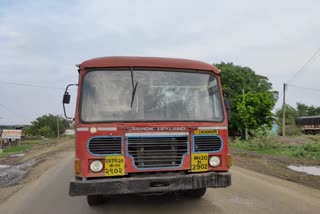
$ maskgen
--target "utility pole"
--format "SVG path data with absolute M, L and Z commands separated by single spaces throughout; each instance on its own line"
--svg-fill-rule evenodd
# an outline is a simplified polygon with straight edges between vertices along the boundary
M 245 140 L 248 140 L 248 129 L 246 125 L 245 130 Z M 243 101 L 244 104 L 245 102 L 245 93 L 244 89 L 242 89 Z
M 57 114 L 57 134 L 58 138 L 60 138 L 59 129 L 59 116 Z
M 282 114 L 282 136 L 286 136 L 286 132 L 285 119 L 286 114 L 285 113 L 286 109 L 285 94 L 286 90 L 286 86 L 287 86 L 285 82 L 283 85 L 283 99 Z

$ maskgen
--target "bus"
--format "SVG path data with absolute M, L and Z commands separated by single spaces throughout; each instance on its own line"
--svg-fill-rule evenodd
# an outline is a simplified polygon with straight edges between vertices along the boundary
M 230 113 L 230 103 L 228 99 L 224 100 L 220 80 L 220 71 L 213 65 L 203 62 L 193 60 L 155 57 L 102 57 L 88 60 L 78 65 L 79 78 L 78 83 L 68 85 L 63 96 L 63 105 L 66 117 L 69 118 L 65 109 L 65 105 L 70 103 L 69 87 L 77 86 L 77 95 L 74 120 L 75 126 L 75 156 L 74 167 L 75 179 L 70 181 L 69 196 L 86 196 L 89 206 L 95 206 L 104 202 L 104 196 L 136 193 L 140 194 L 177 192 L 192 197 L 200 197 L 204 195 L 207 188 L 223 188 L 231 185 L 231 175 L 229 171 L 232 164 L 232 159 L 228 149 L 228 120 Z

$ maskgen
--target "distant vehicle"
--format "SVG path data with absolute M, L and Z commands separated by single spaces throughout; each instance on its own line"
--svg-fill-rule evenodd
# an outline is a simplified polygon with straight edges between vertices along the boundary
M 296 122 L 298 126 L 300 126 L 305 134 L 320 134 L 320 115 L 316 116 L 307 116 L 299 117 Z
M 86 61 L 79 65 L 79 83 L 68 85 L 63 98 L 63 104 L 70 103 L 69 86 L 78 86 L 78 94 L 75 115 L 75 128 L 76 132 L 75 145 L 75 180 L 70 182 L 69 195 L 74 196 L 87 195 L 87 201 L 90 206 L 97 205 L 103 202 L 103 195 L 109 195 L 139 193 L 145 194 L 152 193 L 181 192 L 193 197 L 200 197 L 204 195 L 207 187 L 214 188 L 227 187 L 231 185 L 231 175 L 228 171 L 232 164 L 231 156 L 228 151 L 228 114 L 230 107 L 228 100 L 224 103 L 222 94 L 219 71 L 215 66 L 206 63 L 190 60 L 149 57 L 103 57 Z

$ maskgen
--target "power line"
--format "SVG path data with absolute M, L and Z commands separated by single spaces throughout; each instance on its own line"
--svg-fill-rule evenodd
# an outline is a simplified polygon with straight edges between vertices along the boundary
M 25 115 L 24 115 L 19 112 L 20 113 L 12 111 L 12 107 L 11 109 L 5 105 L 0 103 L 0 107 L 1 107 L 7 111 L 8 112 L 12 114 L 13 115 L 17 115 L 23 118 L 24 119 L 26 119 Z
M 308 70 L 308 69 L 315 61 L 320 55 L 320 48 L 318 48 L 314 53 L 307 61 L 294 75 L 288 82 L 289 83 L 293 81 L 298 76 L 302 74 L 300 73 L 302 73 Z
M 0 104 L 0 108 L 1 107 L 9 112 L 11 112 L 11 110 L 9 108 L 2 104 Z
M 52 89 L 59 90 L 64 90 L 64 88 L 55 87 L 49 86 L 38 85 L 23 83 L 8 82 L 6 81 L 0 80 L 0 82 L 4 84 L 11 85 L 22 86 L 27 87 L 42 88 Z
M 285 85 L 296 88 L 298 88 L 306 90 L 310 90 L 320 92 L 320 89 L 312 88 L 310 88 L 299 86 L 288 84 Z
M 0 108 L 1 107 L 7 111 L 11 113 L 12 113 L 9 108 L 2 104 L 0 104 Z M 12 121 L 10 117 L 9 118 L 9 123 L 12 124 Z M 3 117 L 0 118 L 3 119 Z

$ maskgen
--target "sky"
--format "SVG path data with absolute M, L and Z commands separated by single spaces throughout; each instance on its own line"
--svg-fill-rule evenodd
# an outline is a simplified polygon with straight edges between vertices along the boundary
M 291 85 L 319 90 L 311 90 L 289 86 L 286 93 L 287 103 L 294 106 L 299 102 L 320 107 L 320 57 L 316 58 L 310 66 L 295 76 L 297 72 L 320 47 L 320 1 L 313 0 L 296 1 L 292 0 L 244 1 L 224 1 L 204 0 L 198 1 L 184 0 L 138 1 L 78 0 L 61 1 L 37 0 L 0 0 L 0 124 L 27 124 L 44 114 L 64 115 L 61 102 L 65 86 L 70 83 L 77 83 L 77 69 L 75 65 L 91 58 L 103 56 L 153 56 L 183 58 L 198 60 L 210 63 L 231 62 L 238 65 L 251 67 L 257 74 L 268 77 L 274 89 L 280 92 L 276 109 L 281 106 L 283 82 Z M 73 114 L 76 91 L 71 89 L 72 103 L 67 109 L 69 116 Z

